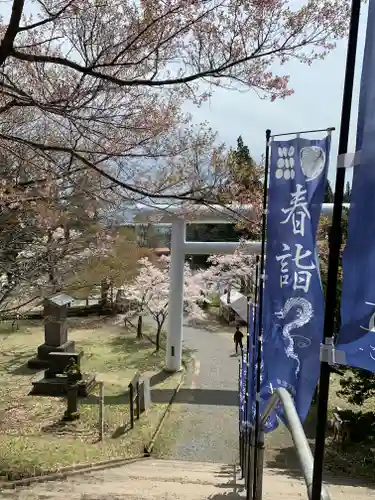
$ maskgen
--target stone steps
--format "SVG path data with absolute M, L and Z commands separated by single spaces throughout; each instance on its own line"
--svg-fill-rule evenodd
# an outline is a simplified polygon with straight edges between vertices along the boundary
M 151 458 L 137 461 L 124 466 L 71 476 L 65 480 L 43 482 L 15 490 L 4 490 L 1 494 L 1 498 L 16 500 L 47 500 L 52 499 L 63 500 L 150 500 L 239 500 L 247 498 L 242 481 L 239 477 L 239 469 L 232 465 L 209 463 L 166 460 L 155 460 Z M 300 479 L 286 475 L 286 472 L 273 469 L 264 469 L 263 500 L 292 500 L 307 499 L 306 488 Z M 354 486 L 331 485 L 330 490 L 332 500 L 368 500 L 375 495 L 375 490 Z

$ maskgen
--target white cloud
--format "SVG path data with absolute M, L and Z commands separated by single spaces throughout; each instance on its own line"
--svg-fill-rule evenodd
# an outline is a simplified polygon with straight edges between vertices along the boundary
M 259 159 L 264 152 L 265 144 L 265 130 L 269 127 L 274 134 L 306 130 L 335 127 L 332 137 L 332 146 L 329 179 L 334 183 L 336 161 L 340 128 L 341 108 L 346 58 L 347 40 L 338 43 L 338 47 L 323 61 L 317 61 L 310 67 L 295 61 L 282 69 L 290 75 L 291 85 L 295 92 L 293 96 L 272 103 L 261 99 L 253 92 L 243 93 L 221 89 L 216 90 L 211 99 L 200 108 L 190 105 L 186 107 L 193 115 L 196 122 L 208 121 L 211 127 L 219 132 L 219 139 L 229 145 L 235 145 L 237 137 L 241 135 L 255 158 Z M 367 14 L 367 6 L 363 6 L 358 45 L 355 85 L 353 96 L 353 102 L 349 152 L 354 152 L 359 91 L 359 83 L 362 63 Z M 352 177 L 350 170 L 347 176 L 349 181 Z

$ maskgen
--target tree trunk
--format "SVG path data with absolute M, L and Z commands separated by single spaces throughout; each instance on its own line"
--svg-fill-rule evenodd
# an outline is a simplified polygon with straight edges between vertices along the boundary
M 104 278 L 101 283 L 101 291 L 100 306 L 104 309 L 109 307 L 109 297 L 111 282 L 108 278 Z
M 162 324 L 158 324 L 156 335 L 156 351 L 159 351 L 160 349 L 160 340 L 162 328 Z
M 142 316 L 138 316 L 137 333 L 137 339 L 139 340 L 143 338 L 142 327 L 143 322 L 143 318 Z
M 240 280 L 240 293 L 245 294 L 246 294 L 246 282 L 245 278 L 241 277 Z

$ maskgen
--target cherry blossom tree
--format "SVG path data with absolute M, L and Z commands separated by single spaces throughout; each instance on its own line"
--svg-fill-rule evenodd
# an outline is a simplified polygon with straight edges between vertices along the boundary
M 102 217 L 97 213 L 105 206 L 102 202 L 87 196 L 86 189 L 94 180 L 93 176 L 83 176 L 77 171 L 68 179 L 62 175 L 51 176 L 40 183 L 35 181 L 42 171 L 57 167 L 46 158 L 36 161 L 35 157 L 20 144 L 14 144 L 12 150 L 5 149 L 1 152 L 0 159 L 1 184 L 0 189 L 0 307 L 2 311 L 18 307 L 24 303 L 59 290 L 86 260 L 102 252 L 107 252 L 111 244 L 105 232 Z M 95 181 L 100 196 L 100 182 Z
M 281 69 L 292 59 L 308 64 L 325 57 L 347 33 L 350 0 L 309 0 L 301 5 L 291 0 L 154 0 L 6 0 L 3 4 L 4 17 L 1 21 L 0 64 L 0 115 L 1 119 L 0 140 L 2 150 L 11 150 L 15 145 L 22 146 L 22 157 L 32 157 L 35 164 L 48 165 L 32 182 L 40 184 L 57 175 L 53 164 L 69 172 L 94 173 L 102 178 L 103 189 L 129 200 L 145 197 L 207 200 L 211 197 L 214 168 L 215 135 L 205 126 L 193 127 L 191 117 L 182 110 L 186 99 L 203 106 L 216 87 L 252 89 L 262 97 L 273 100 L 289 96 L 293 92 L 287 73 Z
M 158 263 L 154 264 L 146 257 L 139 260 L 140 268 L 139 273 L 133 281 L 133 282 L 124 286 L 124 292 L 125 296 L 133 305 L 133 311 L 140 315 L 145 314 L 150 315 L 155 321 L 157 325 L 156 338 L 156 350 L 160 350 L 160 339 L 162 330 L 168 315 L 169 287 L 169 265 L 170 259 L 167 257 L 160 258 Z M 184 301 L 184 312 L 191 319 L 202 319 L 206 316 L 198 304 L 202 299 L 201 291 L 202 289 L 202 284 L 199 277 L 193 276 L 190 267 L 186 264 L 184 270 L 184 282 L 185 286 Z
M 241 293 L 248 294 L 252 292 L 255 269 L 255 256 L 246 253 L 245 245 L 245 240 L 242 240 L 237 248 L 232 254 L 224 255 L 212 255 L 207 260 L 212 265 L 200 273 L 199 280 L 204 286 L 203 290 L 205 294 L 216 293 L 223 293 L 225 289 L 230 293 L 230 288 L 237 288 Z

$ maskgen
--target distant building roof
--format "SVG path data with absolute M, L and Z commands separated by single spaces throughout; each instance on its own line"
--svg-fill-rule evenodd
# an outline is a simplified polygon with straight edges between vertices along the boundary
M 63 293 L 62 293 L 55 296 L 48 298 L 48 302 L 52 303 L 58 306 L 62 306 L 65 305 L 70 304 L 74 301 L 73 297 Z

